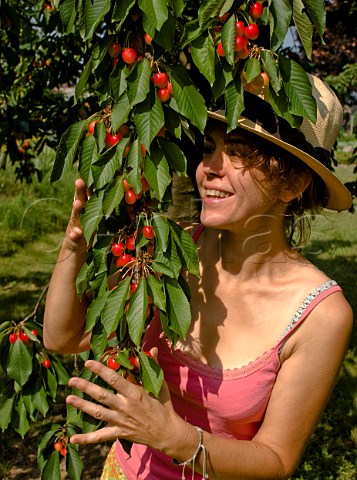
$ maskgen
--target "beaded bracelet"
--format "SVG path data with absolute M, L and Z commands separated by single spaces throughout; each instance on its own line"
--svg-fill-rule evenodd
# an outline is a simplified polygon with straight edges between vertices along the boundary
M 181 480 L 186 480 L 185 473 L 185 467 L 192 464 L 192 480 L 194 480 L 195 470 L 194 470 L 196 458 L 200 450 L 202 450 L 203 454 L 202 474 L 203 474 L 202 480 L 208 479 L 207 468 L 207 452 L 205 447 L 203 444 L 203 430 L 199 427 L 195 426 L 195 427 L 199 434 L 199 443 L 192 457 L 184 462 L 179 463 L 175 460 L 173 462 L 183 467 Z

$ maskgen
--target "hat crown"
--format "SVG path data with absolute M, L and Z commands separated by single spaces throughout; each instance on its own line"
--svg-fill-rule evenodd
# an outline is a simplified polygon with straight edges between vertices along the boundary
M 312 92 L 317 104 L 317 120 L 315 124 L 304 117 L 300 130 L 304 135 L 306 139 L 312 146 L 322 148 L 331 151 L 339 133 L 342 124 L 343 116 L 343 108 L 336 95 L 329 86 L 316 76 L 309 75 L 309 79 L 313 89 Z

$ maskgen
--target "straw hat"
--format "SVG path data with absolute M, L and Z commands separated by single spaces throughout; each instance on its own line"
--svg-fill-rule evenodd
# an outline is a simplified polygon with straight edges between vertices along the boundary
M 352 206 L 352 197 L 349 191 L 323 163 L 330 158 L 331 151 L 336 140 L 342 123 L 343 110 L 339 100 L 331 89 L 319 78 L 309 75 L 309 79 L 313 89 L 313 95 L 317 103 L 317 121 L 315 125 L 304 117 L 302 124 L 299 129 L 292 128 L 287 121 L 277 116 L 269 103 L 256 95 L 245 92 L 245 109 L 238 121 L 237 127 L 245 129 L 270 141 L 288 151 L 300 159 L 321 177 L 326 184 L 329 194 L 329 198 L 326 208 L 339 211 L 346 210 Z M 224 110 L 208 112 L 209 117 L 220 121 L 227 122 Z

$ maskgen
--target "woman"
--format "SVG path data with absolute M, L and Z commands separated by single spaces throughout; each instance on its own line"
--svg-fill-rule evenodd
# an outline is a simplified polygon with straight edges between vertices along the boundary
M 338 133 L 341 119 L 341 107 L 333 93 L 318 78 L 310 77 L 319 109 L 316 126 L 305 120 L 299 130 L 292 130 L 285 121 L 277 118 L 267 102 L 248 94 L 246 100 L 246 108 L 235 130 L 227 134 L 224 112 L 212 112 L 207 131 L 204 157 L 197 169 L 196 179 L 202 200 L 201 225 L 192 232 L 199 249 L 201 276 L 199 280 L 190 278 L 192 322 L 186 339 L 180 339 L 175 348 L 162 332 L 158 314 L 151 322 L 146 335 L 144 348 L 151 351 L 164 371 L 165 381 L 158 400 L 98 362 L 90 361 L 85 365 L 118 391 L 117 396 L 80 378 L 72 378 L 69 383 L 99 401 L 97 405 L 72 395 L 67 398 L 68 403 L 107 423 L 105 427 L 95 432 L 71 436 L 71 443 L 92 443 L 120 438 L 134 442 L 129 460 L 118 441 L 113 448 L 102 478 L 153 479 L 182 479 L 191 467 L 189 478 L 231 479 L 286 479 L 291 476 L 318 421 L 336 381 L 347 346 L 352 326 L 352 312 L 338 285 L 304 258 L 293 244 L 304 210 L 317 212 L 324 207 L 339 210 L 351 208 L 351 196 L 333 174 L 319 160 L 330 151 Z M 86 202 L 85 184 L 78 179 L 72 214 L 47 297 L 44 327 L 46 347 L 63 353 L 76 352 L 89 348 L 90 334 L 83 333 L 88 300 L 79 301 L 75 292 L 75 279 L 85 259 L 86 248 L 80 225 L 80 213 Z

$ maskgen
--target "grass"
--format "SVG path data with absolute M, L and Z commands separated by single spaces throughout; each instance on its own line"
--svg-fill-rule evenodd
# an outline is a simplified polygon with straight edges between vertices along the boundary
M 70 211 L 74 188 L 73 183 L 76 174 L 71 174 L 64 180 L 50 187 L 48 173 L 41 184 L 35 180 L 32 185 L 13 183 L 14 173 L 10 170 L 1 173 L 0 186 L 0 209 L 2 213 L 0 220 L 0 321 L 7 320 L 19 321 L 32 311 L 40 294 L 50 277 Z M 357 329 L 355 326 L 345 361 L 338 382 L 329 402 L 298 469 L 291 479 L 298 480 L 354 480 L 357 476 Z M 306 256 L 329 276 L 337 281 L 341 286 L 347 299 L 356 313 L 357 309 L 357 295 L 355 286 L 357 277 L 357 213 L 341 212 L 319 216 L 313 224 L 311 240 L 305 249 Z M 340 164 L 336 174 L 344 181 L 354 180 L 353 165 Z M 1 455 L 0 464 L 0 478 L 3 472 L 5 479 L 9 468 L 9 457 Z M 45 165 L 53 160 L 49 157 L 40 159 Z M 35 434 L 40 431 L 40 426 L 34 425 Z

